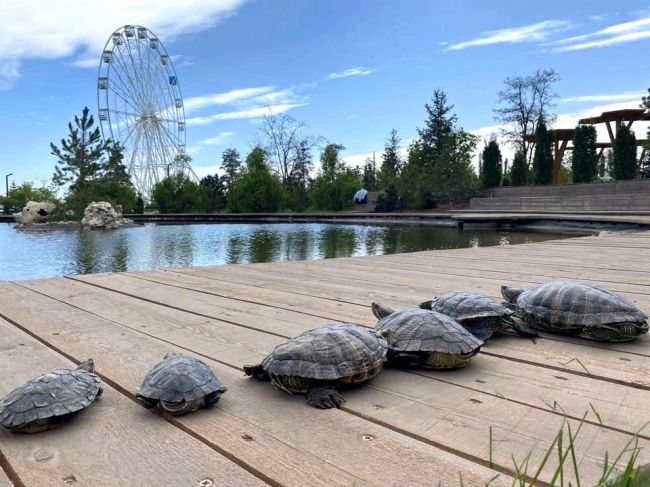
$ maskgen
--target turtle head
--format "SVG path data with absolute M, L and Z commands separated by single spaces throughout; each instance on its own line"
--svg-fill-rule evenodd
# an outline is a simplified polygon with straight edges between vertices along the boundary
M 524 289 L 512 286 L 513 285 L 505 285 L 505 284 L 501 286 L 501 293 L 506 302 L 515 304 L 519 295 L 523 293 Z
M 432 310 L 435 300 L 427 300 L 429 301 L 425 301 L 420 304 L 419 307 L 423 309 Z
M 373 302 L 371 306 L 372 311 L 374 315 L 377 319 L 381 319 L 394 313 L 395 311 L 391 308 L 387 306 L 380 303 Z
M 94 361 L 91 357 L 85 361 L 80 363 L 76 369 L 77 370 L 82 370 L 91 373 L 95 373 L 95 366 Z

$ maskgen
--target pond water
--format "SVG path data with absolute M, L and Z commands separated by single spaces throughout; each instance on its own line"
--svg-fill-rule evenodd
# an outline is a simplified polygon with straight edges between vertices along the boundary
M 334 224 L 205 224 L 179 225 L 148 225 L 109 231 L 85 231 L 79 228 L 55 230 L 21 230 L 8 223 L 0 225 L 0 280 L 32 279 L 58 276 L 66 274 L 81 274 L 240 263 L 249 263 L 387 254 L 426 250 L 515 244 L 567 237 L 564 235 L 519 231 L 483 230 L 422 226 L 389 226 Z

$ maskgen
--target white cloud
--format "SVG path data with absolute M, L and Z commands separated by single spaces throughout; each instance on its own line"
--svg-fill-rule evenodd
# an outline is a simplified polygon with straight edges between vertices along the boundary
M 0 87 L 6 89 L 18 80 L 20 63 L 32 59 L 61 59 L 75 56 L 73 63 L 78 66 L 97 67 L 99 56 L 110 34 L 118 27 L 126 24 L 143 25 L 150 29 L 165 42 L 181 35 L 208 28 L 234 13 L 247 0 L 188 0 L 181 2 L 174 0 L 115 0 L 100 7 L 84 0 L 59 0 L 55 2 L 43 2 L 39 0 L 22 0 L 18 2 L 0 2 L 0 14 L 3 24 L 0 34 Z
M 483 32 L 480 36 L 470 40 L 452 44 L 446 50 L 460 50 L 472 47 L 509 43 L 536 42 L 546 40 L 552 34 L 570 28 L 573 24 L 570 22 L 562 20 L 547 20 L 523 26 L 492 31 Z
M 187 125 L 205 125 L 217 121 L 225 120 L 261 118 L 269 114 L 280 114 L 295 108 L 307 105 L 307 103 L 294 103 L 292 104 L 283 104 L 259 107 L 219 113 L 213 115 L 193 117 L 186 120 Z
M 235 132 L 221 132 L 213 137 L 208 138 L 204 139 L 199 143 L 209 145 L 221 145 L 225 141 L 233 136 Z
M 227 92 L 191 97 L 185 101 L 186 112 L 196 112 L 211 106 L 229 106 L 230 110 L 217 113 L 200 115 L 187 119 L 187 125 L 204 125 L 223 120 L 246 119 L 255 119 L 263 117 L 270 113 L 277 114 L 286 112 L 292 109 L 307 105 L 307 97 L 297 93 L 295 88 L 288 88 L 279 90 L 272 86 L 235 89 Z
M 573 103 L 596 102 L 621 101 L 636 100 L 640 102 L 641 98 L 647 93 L 644 91 L 638 91 L 634 92 L 628 92 L 611 94 L 586 95 L 562 98 L 558 101 L 561 103 Z
M 612 25 L 606 28 L 591 33 L 558 40 L 547 44 L 550 46 L 556 46 L 550 49 L 551 52 L 563 52 L 581 50 L 593 48 L 605 47 L 650 38 L 650 16 L 636 20 Z
M 362 66 L 358 66 L 356 67 L 350 68 L 340 72 L 333 72 L 327 75 L 324 79 L 329 80 L 349 77 L 358 76 L 366 76 L 373 73 L 378 70 L 375 68 L 366 68 Z
M 197 167 L 193 166 L 192 168 L 197 176 L 199 180 L 200 180 L 206 176 L 210 175 L 214 175 L 219 173 L 219 165 L 212 165 L 210 166 L 199 166 Z
M 210 94 L 186 98 L 184 101 L 184 107 L 187 114 L 214 105 L 227 105 L 246 100 L 272 92 L 275 89 L 271 86 L 265 86 L 263 87 L 245 88 L 232 90 L 227 92 Z

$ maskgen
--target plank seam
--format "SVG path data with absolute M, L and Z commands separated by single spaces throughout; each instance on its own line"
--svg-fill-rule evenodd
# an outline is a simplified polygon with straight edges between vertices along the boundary
M 0 467 L 4 472 L 7 477 L 14 487 L 25 487 L 25 485 L 11 465 L 4 453 L 0 449 Z
M 204 437 L 186 427 L 174 419 L 160 414 L 156 414 L 161 418 L 180 430 L 204 444 L 217 453 L 265 483 L 273 487 L 283 487 L 282 484 L 271 478 L 251 465 L 241 460 Z M 22 325 L 0 312 L 0 317 L 39 342 L 48 348 L 59 354 L 77 365 L 82 362 L 78 359 L 45 340 Z M 132 393 L 108 377 L 103 374 L 95 372 L 105 383 L 130 400 L 139 405 Z M 149 411 L 155 414 L 155 411 Z M 2 461 L 2 457 L 0 457 L 0 462 Z

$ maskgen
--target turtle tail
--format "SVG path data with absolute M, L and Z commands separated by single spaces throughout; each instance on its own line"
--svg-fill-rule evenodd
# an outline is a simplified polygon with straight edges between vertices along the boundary
M 524 289 L 515 287 L 510 285 L 505 285 L 505 284 L 501 286 L 501 293 L 504 299 L 509 303 L 516 303 L 518 296 L 523 293 Z
M 387 306 L 377 302 L 373 302 L 371 307 L 373 314 L 377 319 L 381 319 L 389 315 L 394 313 L 394 310 Z

